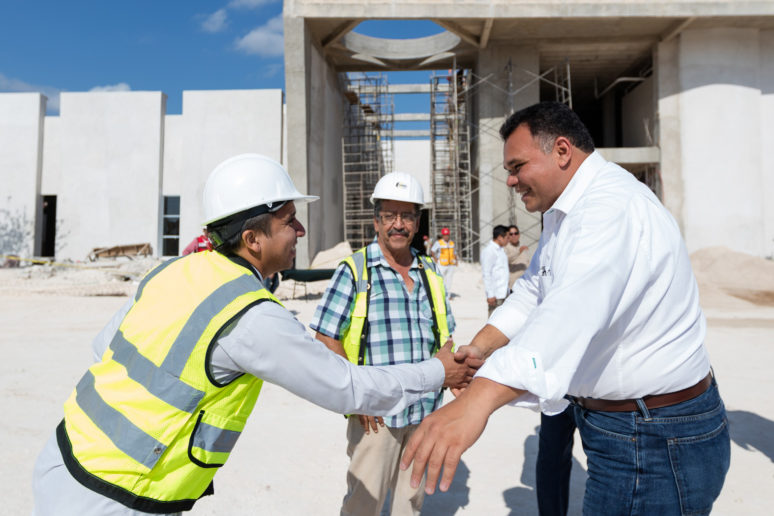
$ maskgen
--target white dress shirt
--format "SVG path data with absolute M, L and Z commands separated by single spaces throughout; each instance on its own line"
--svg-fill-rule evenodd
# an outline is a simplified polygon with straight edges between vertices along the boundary
M 707 374 L 711 363 L 703 343 L 707 326 L 699 304 L 698 291 L 687 252 L 676 223 L 652 192 L 625 170 L 594 152 L 584 161 L 554 205 L 544 215 L 544 227 L 537 252 L 525 274 L 514 284 L 512 293 L 487 321 L 511 339 L 509 344 L 493 353 L 477 375 L 530 393 L 514 401 L 518 405 L 535 407 L 538 402 L 545 413 L 556 413 L 565 406 L 564 395 L 616 400 L 673 392 L 694 385 Z
M 508 259 L 504 249 L 494 241 L 490 241 L 486 247 L 482 250 L 480 259 L 481 263 L 484 286 L 487 298 L 505 299 L 508 294 L 509 270 Z
M 313 338 L 288 310 L 273 302 L 263 302 L 252 307 L 222 332 L 213 351 L 210 369 L 215 380 L 222 381 L 247 373 L 280 386 L 305 399 L 337 413 L 392 415 L 419 401 L 423 393 L 441 389 L 445 376 L 443 365 L 435 358 L 418 363 L 393 365 L 385 367 L 358 367 L 331 351 L 321 342 Z M 144 514 L 84 487 L 71 476 L 64 463 L 56 438 L 53 433 L 36 462 L 33 480 L 33 488 L 36 507 L 33 514 L 55 514 L 63 516 L 88 516 L 93 515 L 138 516 Z M 132 304 L 131 300 L 119 310 L 92 342 L 94 360 L 99 361 Z M 261 410 L 260 398 L 254 410 Z

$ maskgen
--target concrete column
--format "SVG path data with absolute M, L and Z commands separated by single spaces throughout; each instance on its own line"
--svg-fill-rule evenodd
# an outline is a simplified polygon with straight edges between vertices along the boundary
M 760 112 L 761 128 L 761 144 L 760 148 L 761 158 L 762 187 L 761 192 L 763 196 L 762 203 L 764 211 L 763 232 L 763 255 L 767 257 L 774 257 L 774 165 L 767 155 L 774 146 L 774 30 L 760 31 L 760 70 L 761 106 Z
M 685 189 L 683 219 L 686 243 L 690 252 L 707 246 L 724 245 L 735 250 L 759 256 L 763 254 L 763 187 L 761 169 L 761 112 L 759 33 L 757 29 L 731 28 L 685 30 L 680 37 L 678 58 L 680 92 L 679 111 L 679 127 L 682 144 L 682 172 Z
M 41 222 L 41 182 L 43 138 L 46 98 L 39 93 L 1 93 L 0 98 L 0 178 L 0 254 L 17 254 L 27 257 L 40 254 L 41 242 L 40 228 Z
M 285 16 L 284 21 L 286 113 L 286 122 L 288 138 L 287 143 L 288 150 L 287 167 L 295 186 L 303 193 L 309 193 L 307 169 L 308 157 L 307 152 L 309 135 L 308 120 L 309 101 L 308 96 L 310 81 L 309 73 L 310 66 L 309 45 L 310 35 L 303 18 Z M 311 261 L 309 233 L 307 237 L 300 239 L 297 244 L 296 266 L 300 268 L 307 267 Z M 311 230 L 308 204 L 297 206 L 297 218 L 307 229 Z
M 492 238 L 492 228 L 498 224 L 509 225 L 511 217 L 509 210 L 509 192 L 505 182 L 507 175 L 502 166 L 503 144 L 498 131 L 511 109 L 517 110 L 539 102 L 539 83 L 535 81 L 527 85 L 534 77 L 525 71 L 539 74 L 539 55 L 535 48 L 491 44 L 487 49 L 480 51 L 475 72 L 479 78 L 490 77 L 487 81 L 477 87 L 475 103 L 477 112 L 474 122 L 477 126 L 477 161 L 476 168 L 479 180 L 478 209 L 478 230 L 481 244 L 485 245 Z M 523 235 L 521 241 L 529 245 L 534 244 L 540 238 L 540 214 L 529 214 L 517 196 L 515 216 Z M 520 90 L 515 95 L 509 96 L 509 75 L 506 68 L 511 60 L 510 91 Z
M 284 20 L 286 89 L 287 99 L 288 169 L 295 184 L 302 192 L 320 196 L 321 200 L 311 204 L 298 206 L 298 218 L 307 229 L 307 236 L 298 241 L 296 264 L 298 268 L 308 267 L 317 252 L 330 247 L 343 240 L 342 134 L 344 110 L 344 99 L 338 75 L 326 60 L 324 54 L 311 36 L 303 18 L 286 16 Z
M 685 230 L 683 218 L 684 188 L 682 165 L 682 149 L 680 120 L 679 45 L 679 39 L 675 38 L 658 45 L 654 58 L 655 63 L 654 72 L 656 84 L 657 120 L 656 139 L 655 144 L 660 147 L 661 162 L 660 167 L 662 186 L 662 202 L 675 218 L 683 234 Z

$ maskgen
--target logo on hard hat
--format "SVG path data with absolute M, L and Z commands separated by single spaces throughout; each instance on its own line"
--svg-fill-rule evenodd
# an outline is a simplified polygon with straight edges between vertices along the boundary
M 403 183 L 399 181 L 395 183 L 395 186 L 401 188 L 406 188 L 409 186 L 405 183 Z

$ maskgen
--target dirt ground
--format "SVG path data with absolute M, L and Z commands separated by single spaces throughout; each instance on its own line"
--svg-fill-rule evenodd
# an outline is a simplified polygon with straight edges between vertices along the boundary
M 108 263 L 103 270 L 39 267 L 0 270 L 0 353 L 0 407 L 6 416 L 0 421 L 0 439 L 7 452 L 0 468 L 1 514 L 29 514 L 32 507 L 31 478 L 34 460 L 62 416 L 62 404 L 91 361 L 90 341 L 136 288 L 136 280 L 151 263 Z M 770 369 L 774 364 L 774 263 L 717 248 L 698 252 L 692 257 L 708 322 L 707 344 L 729 416 L 732 441 L 732 466 L 713 515 L 769 515 L 774 501 L 774 405 L 771 401 L 774 379 Z M 230 460 L 216 478 L 216 495 L 200 500 L 191 514 L 205 515 L 263 514 L 272 515 L 337 514 L 345 488 L 346 457 L 345 422 L 341 415 L 330 413 L 269 384 L 265 386 L 256 409 Z M 534 472 L 539 414 L 507 406 L 493 415 L 480 441 L 464 455 L 450 492 L 427 497 L 423 514 L 537 515 Z M 463 264 L 455 275 L 452 306 L 458 326 L 454 339 L 466 344 L 487 319 L 478 266 Z M 326 283 L 297 284 L 292 281 L 282 283 L 277 293 L 302 322 L 308 323 Z M 570 514 L 580 514 L 586 473 L 583 451 L 575 442 Z

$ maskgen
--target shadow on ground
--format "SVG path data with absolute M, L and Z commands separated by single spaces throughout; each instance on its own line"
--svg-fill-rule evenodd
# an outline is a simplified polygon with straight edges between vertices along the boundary
M 729 431 L 731 439 L 738 445 L 746 450 L 758 450 L 774 462 L 774 422 L 759 415 L 751 412 L 739 410 L 740 411 L 727 411 L 729 423 Z
M 536 477 L 535 470 L 539 439 L 537 434 L 539 427 L 535 427 L 536 432 L 526 438 L 524 444 L 524 462 L 520 479 L 522 486 L 514 487 L 503 492 L 503 496 L 506 506 L 510 509 L 509 516 L 527 516 L 538 515 L 536 491 Z M 583 497 L 587 473 L 583 466 L 573 456 L 573 462 L 570 483 L 570 496 L 568 514 L 581 514 Z M 580 439 L 576 431 L 575 440 Z
M 469 504 L 469 498 L 470 490 L 467 484 L 470 475 L 470 471 L 464 461 L 460 461 L 451 485 L 448 491 L 444 493 L 438 490 L 431 496 L 426 496 L 424 502 L 421 513 L 423 516 L 452 515 Z

